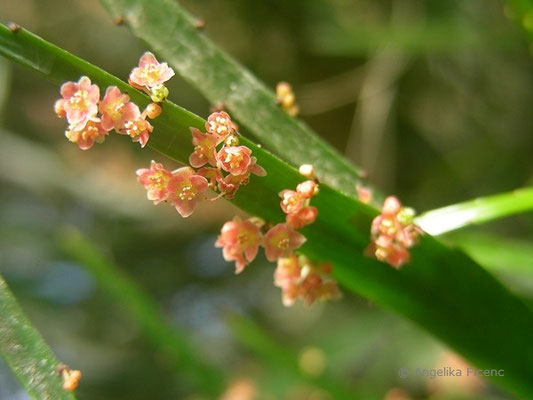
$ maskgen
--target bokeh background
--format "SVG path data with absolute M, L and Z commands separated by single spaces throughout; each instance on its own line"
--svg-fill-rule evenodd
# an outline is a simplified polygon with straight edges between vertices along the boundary
M 467 368 L 459 357 L 411 323 L 349 292 L 338 302 L 286 308 L 281 305 L 279 290 L 272 285 L 273 265 L 260 258 L 238 276 L 213 245 L 220 226 L 239 211 L 225 201 L 204 205 L 185 221 L 169 206 L 150 204 L 133 171 L 162 156 L 116 135 L 85 153 L 63 138 L 64 124 L 51 109 L 59 91 L 37 75 L 0 59 L 0 269 L 31 319 L 61 360 L 84 373 L 78 392 L 79 399 L 208 399 L 204 389 L 223 383 L 226 399 L 335 399 L 337 390 L 353 391 L 355 399 L 513 399 L 510 395 L 477 378 L 399 377 L 398 369 Z M 272 87 L 283 79 L 293 84 L 304 120 L 346 156 L 365 168 L 372 183 L 384 192 L 397 194 L 404 203 L 423 211 L 478 196 L 493 194 L 532 184 L 533 118 L 533 61 L 526 31 L 533 26 L 533 16 L 519 19 L 504 0 L 445 1 L 435 0 L 304 0 L 236 1 L 189 0 L 180 2 L 207 23 L 204 32 Z M 147 47 L 123 27 L 116 27 L 97 0 L 3 0 L 0 4 L 1 22 L 13 21 L 124 79 Z M 529 214 L 466 230 L 442 239 L 464 248 L 522 296 L 532 298 L 533 215 Z M 205 118 L 210 105 L 178 76 L 169 83 L 171 100 Z M 28 399 L 6 366 L 0 362 L 0 400 Z M 188 349 L 190 360 L 174 353 L 178 346 Z M 196 362 L 208 364 L 210 373 L 194 366 Z

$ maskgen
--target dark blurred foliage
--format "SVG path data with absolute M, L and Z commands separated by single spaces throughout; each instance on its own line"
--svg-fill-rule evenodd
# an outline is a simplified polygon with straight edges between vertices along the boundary
M 349 293 L 338 303 L 283 308 L 278 289 L 272 286 L 273 266 L 260 259 L 237 277 L 212 244 L 222 223 L 239 211 L 227 203 L 206 204 L 185 222 L 168 206 L 153 207 L 145 198 L 145 190 L 136 183 L 134 170 L 162 157 L 116 136 L 88 152 L 82 152 L 63 138 L 64 121 L 57 119 L 51 108 L 59 92 L 39 76 L 0 60 L 0 90 L 3 99 L 0 153 L 0 268 L 30 317 L 61 360 L 85 373 L 78 392 L 80 399 L 198 399 L 197 390 L 180 378 L 187 365 L 175 368 L 166 361 L 165 354 L 150 344 L 127 308 L 116 303 L 84 268 L 59 250 L 57 235 L 67 226 L 75 226 L 151 296 L 174 326 L 188 333 L 200 357 L 258 390 L 260 399 L 325 399 L 330 397 L 299 378 L 324 374 L 362 394 L 364 398 L 399 398 L 389 389 L 402 386 L 412 398 L 512 398 L 477 380 L 399 379 L 398 368 L 434 368 L 463 365 L 454 355 L 415 326 Z M 533 62 L 525 33 L 502 1 L 381 0 L 308 0 L 236 1 L 191 0 L 181 2 L 194 14 L 206 20 L 205 33 L 273 88 L 281 79 L 293 83 L 304 120 L 343 153 L 367 170 L 369 179 L 384 192 L 397 194 L 404 202 L 422 211 L 474 197 L 505 191 L 532 183 Z M 116 27 L 97 1 L 9 0 L 0 3 L 1 22 L 13 21 L 124 79 L 146 48 L 124 27 Z M 236 332 L 227 319 L 236 313 L 280 346 L 300 355 L 300 375 L 290 376 L 281 367 L 266 361 L 250 344 L 257 335 Z M 205 117 L 210 105 L 178 76 L 169 85 L 172 101 Z M 533 218 L 528 215 L 487 225 L 485 231 L 513 238 L 531 238 Z M 26 398 L 4 365 L 0 365 L 0 398 L 8 400 Z

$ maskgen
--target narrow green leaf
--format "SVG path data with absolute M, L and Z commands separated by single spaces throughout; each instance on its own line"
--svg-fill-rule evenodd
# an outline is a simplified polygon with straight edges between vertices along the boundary
M 376 210 L 340 193 L 323 183 L 319 194 L 312 202 L 320 211 L 317 221 L 302 231 L 308 240 L 300 250 L 314 260 L 330 260 L 335 267 L 333 275 L 343 286 L 411 319 L 482 369 L 505 369 L 505 376 L 492 378 L 494 382 L 527 398 L 533 397 L 533 343 L 530 337 L 533 330 L 533 314 L 523 301 L 509 292 L 500 282 L 460 251 L 450 250 L 427 234 L 412 251 L 412 261 L 400 271 L 363 255 L 367 245 L 371 220 L 377 214 Z M 86 75 L 101 86 L 115 85 L 124 91 L 128 91 L 133 101 L 143 106 L 149 102 L 146 96 L 109 74 L 23 30 L 15 34 L 0 26 L 0 53 L 24 65 L 41 72 L 49 79 L 57 83 Z M 270 221 L 281 221 L 284 217 L 279 207 L 278 193 L 283 189 L 294 187 L 302 180 L 296 170 L 243 137 L 242 142 L 249 147 L 268 173 L 266 177 L 253 177 L 248 185 L 241 188 L 233 202 L 247 212 Z M 189 126 L 202 127 L 204 120 L 167 101 L 163 106 L 163 114 L 153 122 L 155 129 L 148 144 L 163 154 L 186 163 L 192 148 Z
M 516 189 L 511 192 L 480 198 L 467 201 L 426 212 L 417 217 L 415 222 L 427 232 L 433 235 L 438 235 L 458 229 L 465 226 L 487 222 L 496 219 L 533 210 L 533 188 Z
M 0 353 L 18 378 L 31 397 L 37 400 L 71 400 L 75 399 L 74 395 L 62 388 L 62 379 L 57 369 L 60 364 L 50 349 L 28 319 L 12 294 L 2 276 L 0 276 Z
M 179 327 L 171 326 L 161 312 L 157 304 L 130 278 L 123 272 L 76 229 L 71 228 L 64 230 L 58 239 L 59 245 L 68 256 L 77 261 L 90 272 L 105 292 L 128 311 L 139 325 L 147 340 L 169 360 L 173 368 L 181 373 L 200 392 L 215 396 L 221 393 L 225 385 L 225 377 L 222 373 L 202 359 L 185 333 L 180 331 Z
M 232 115 L 248 128 L 255 138 L 274 153 L 295 166 L 320 160 L 315 166 L 318 177 L 323 181 L 347 194 L 355 195 L 355 185 L 359 180 L 360 171 L 344 158 L 328 144 L 317 136 L 302 122 L 289 116 L 277 106 L 274 93 L 235 60 L 218 47 L 194 27 L 195 18 L 188 13 L 174 0 L 159 0 L 156 7 L 152 0 L 101 0 L 113 16 L 123 18 L 137 36 L 145 41 L 186 79 L 197 88 L 212 103 L 222 102 Z

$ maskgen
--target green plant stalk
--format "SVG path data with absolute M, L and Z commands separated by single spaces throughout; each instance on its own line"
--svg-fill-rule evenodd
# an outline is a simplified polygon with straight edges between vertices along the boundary
M 318 177 L 324 182 L 341 191 L 352 196 L 356 195 L 355 183 L 359 182 L 360 170 L 341 156 L 335 149 L 312 132 L 303 122 L 291 117 L 277 105 L 274 93 L 246 69 L 212 42 L 194 26 L 197 20 L 186 11 L 174 0 L 159 0 L 156 7 L 152 0 L 101 0 L 104 5 L 114 17 L 123 18 L 137 36 L 145 41 L 189 82 L 193 85 L 213 104 L 221 102 L 238 121 L 248 128 L 251 134 L 268 149 L 283 159 L 288 160 L 295 166 L 320 160 L 315 166 Z M 306 152 L 300 151 L 305 146 Z
M 514 191 L 476 199 L 425 212 L 415 219 L 415 222 L 428 233 L 434 235 L 440 235 L 466 226 L 483 223 L 500 218 L 525 212 L 529 212 L 533 211 L 533 188 L 516 189 Z
M 0 353 L 22 384 L 30 396 L 37 400 L 47 399 L 52 400 L 74 400 L 76 396 L 62 388 L 62 379 L 57 369 L 60 364 L 50 349 L 28 319 L 8 287 L 2 276 L 0 274 Z
M 218 396 L 225 387 L 225 377 L 223 373 L 203 360 L 190 341 L 186 333 L 180 332 L 178 327 L 171 326 L 161 312 L 157 304 L 130 278 L 123 273 L 86 238 L 77 229 L 70 228 L 65 230 L 58 236 L 58 243 L 61 249 L 71 258 L 77 261 L 90 272 L 104 291 L 119 304 L 126 309 L 139 324 L 141 329 L 148 341 L 170 361 L 173 369 L 177 371 L 193 385 L 197 391 L 213 396 Z
M 505 377 L 491 378 L 494 382 L 526 398 L 533 398 L 533 344 L 529 335 L 533 330 L 533 314 L 521 299 L 512 294 L 486 271 L 460 251 L 448 249 L 429 235 L 424 236 L 412 252 L 412 261 L 399 271 L 363 255 L 369 240 L 369 229 L 372 218 L 378 214 L 377 210 L 340 193 L 323 183 L 320 192 L 312 202 L 321 211 L 316 223 L 301 230 L 308 239 L 300 251 L 315 260 L 329 260 L 334 266 L 333 275 L 344 287 L 404 316 L 420 325 L 480 368 L 505 370 Z M 141 106 L 150 102 L 148 98 L 125 83 L 96 67 L 23 30 L 15 34 L 0 25 L 0 53 L 42 74 L 57 85 L 67 80 L 77 80 L 80 75 L 86 75 L 102 87 L 114 85 L 129 93 L 132 100 Z M 301 178 L 296 170 L 263 149 L 242 137 L 242 143 L 249 147 L 268 173 L 266 177 L 252 177 L 251 182 L 240 189 L 233 202 L 247 212 L 273 222 L 281 221 L 284 217 L 280 209 L 277 193 L 286 188 L 294 188 Z M 149 146 L 172 158 L 186 163 L 192 148 L 189 127 L 203 128 L 204 120 L 167 101 L 163 105 L 163 114 L 154 121 L 154 131 L 149 142 Z

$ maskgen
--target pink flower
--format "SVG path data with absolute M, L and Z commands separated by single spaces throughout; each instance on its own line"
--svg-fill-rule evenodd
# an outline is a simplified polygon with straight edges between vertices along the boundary
M 410 254 L 408 250 L 417 243 L 419 235 L 423 234 L 422 230 L 411 222 L 414 211 L 402 207 L 400 202 L 395 196 L 390 196 L 385 199 L 382 209 L 382 213 L 372 220 L 371 233 L 372 242 L 368 249 L 368 251 L 381 261 L 386 262 L 394 268 L 399 268 L 410 259 Z
M 122 129 L 124 122 L 124 117 L 128 115 L 126 105 L 129 101 L 129 97 L 127 94 L 123 94 L 116 86 L 111 86 L 107 88 L 105 95 L 98 108 L 101 114 L 102 126 L 107 131 L 114 129 Z
M 297 213 L 287 215 L 286 220 L 293 228 L 298 229 L 311 224 L 316 220 L 318 214 L 318 210 L 316 207 L 308 206 L 309 207 L 304 207 L 300 209 Z
M 96 116 L 98 109 L 97 105 L 99 100 L 100 93 L 98 85 L 92 85 L 90 79 L 83 75 L 78 82 L 66 82 L 61 86 L 60 91 L 64 101 L 55 104 L 56 113 L 60 116 L 65 115 L 70 125 L 69 129 L 76 131 L 80 131 L 90 119 Z
M 72 142 L 77 143 L 80 149 L 85 150 L 92 148 L 95 142 L 99 143 L 103 143 L 108 132 L 103 129 L 98 119 L 96 119 L 87 121 L 85 125 L 79 130 L 75 130 L 71 129 L 65 132 L 65 136 Z
M 244 146 L 225 146 L 218 152 L 217 156 L 218 166 L 225 171 L 230 173 L 233 175 L 242 175 L 246 173 L 251 164 L 251 151 L 248 147 Z
M 406 248 L 395 242 L 392 238 L 383 235 L 380 236 L 371 244 L 370 249 L 375 257 L 380 261 L 386 262 L 394 268 L 398 269 L 410 260 L 410 253 Z
M 155 87 L 162 85 L 175 75 L 174 71 L 169 67 L 167 63 L 159 63 L 155 57 L 151 52 L 145 52 L 139 60 L 139 66 L 133 69 L 129 77 L 129 81 L 130 85 L 138 89 L 146 89 L 150 90 Z
M 293 253 L 288 257 L 283 257 L 278 259 L 277 263 L 277 267 L 274 273 L 274 285 L 281 288 L 285 288 L 296 282 L 300 279 L 301 267 L 299 261 L 298 256 Z
M 234 127 L 230 117 L 225 111 L 221 111 L 210 114 L 205 125 L 206 130 L 207 132 L 217 136 L 218 140 L 217 144 L 221 143 L 225 138 L 234 132 Z
M 382 215 L 387 216 L 395 216 L 401 209 L 401 204 L 399 200 L 394 196 L 390 196 L 385 199 L 382 209 Z
M 57 115 L 58 117 L 63 119 L 64 118 L 66 117 L 66 112 L 64 108 L 64 106 L 65 100 L 61 98 L 62 99 L 58 99 L 54 104 L 54 111 Z
M 316 300 L 325 300 L 335 298 L 339 296 L 340 292 L 335 281 L 328 277 L 331 272 L 331 266 L 326 263 L 316 264 L 304 257 L 293 254 L 288 257 L 278 259 L 278 263 L 274 275 L 274 284 L 282 289 L 282 301 L 285 306 L 291 306 L 299 298 L 305 301 L 308 306 Z
M 246 185 L 249 181 L 249 174 L 239 175 L 233 175 L 229 174 L 223 178 L 222 177 L 218 179 L 218 187 L 221 193 L 223 193 L 227 199 L 232 199 L 235 195 L 241 184 L 242 185 Z
M 211 134 L 203 133 L 199 130 L 191 127 L 190 129 L 193 136 L 193 140 L 192 142 L 195 147 L 193 152 L 189 158 L 189 162 L 192 167 L 197 168 L 204 166 L 207 163 L 213 166 L 216 166 L 216 153 L 217 137 Z
M 172 173 L 173 175 L 167 184 L 168 196 L 167 201 L 173 204 L 182 217 L 187 217 L 192 214 L 198 201 L 204 199 L 204 193 L 208 187 L 208 180 L 202 176 L 197 175 L 193 169 L 189 167 L 182 167 Z
M 236 274 L 242 272 L 246 265 L 256 257 L 259 246 L 262 240 L 261 234 L 259 229 L 251 220 L 242 221 L 237 215 L 233 220 L 225 223 L 221 229 L 221 233 L 214 246 L 223 247 L 223 256 L 226 261 L 236 261 Z
M 367 188 L 360 185 L 356 185 L 356 187 L 358 198 L 362 203 L 369 204 L 372 200 L 373 195 L 371 190 Z
M 157 204 L 167 199 L 168 193 L 167 184 L 172 177 L 172 173 L 164 168 L 163 165 L 152 160 L 151 165 L 149 169 L 145 168 L 139 169 L 135 172 L 138 176 L 138 180 L 147 190 L 147 198 Z
M 219 169 L 215 168 L 208 167 L 204 167 L 197 170 L 197 174 L 204 177 L 208 180 L 210 189 L 214 189 L 217 187 L 219 180 L 221 180 L 224 178 L 222 174 Z
M 318 186 L 315 181 L 311 180 L 307 180 L 297 185 L 296 191 L 300 194 L 303 198 L 308 199 L 312 198 L 317 192 L 318 188 Z
M 293 229 L 293 227 L 285 223 L 279 223 L 267 232 L 264 238 L 265 256 L 270 261 L 274 261 L 279 258 L 289 256 L 293 251 L 301 246 L 306 240 L 304 236 Z
M 300 193 L 290 190 L 284 190 L 278 194 L 282 199 L 280 205 L 284 213 L 289 214 L 295 214 L 299 212 L 302 208 L 304 204 L 304 199 Z
M 117 133 L 130 136 L 133 142 L 140 142 L 141 147 L 145 147 L 149 139 L 149 136 L 153 129 L 152 125 L 147 120 L 142 117 L 138 106 L 131 102 L 125 104 L 122 118 L 124 121 L 121 127 L 117 131 Z
M 267 174 L 264 168 L 258 165 L 257 166 L 257 161 L 256 157 L 251 157 L 251 162 L 247 172 L 250 173 L 252 173 L 258 176 L 266 176 Z

